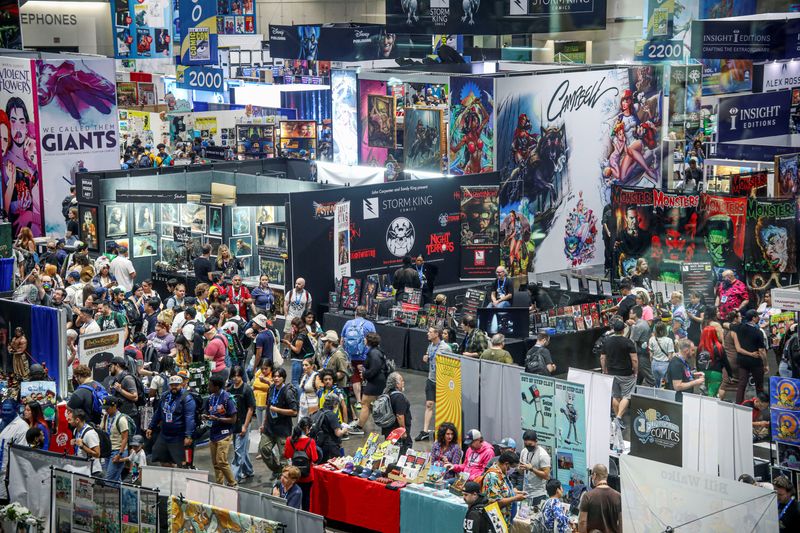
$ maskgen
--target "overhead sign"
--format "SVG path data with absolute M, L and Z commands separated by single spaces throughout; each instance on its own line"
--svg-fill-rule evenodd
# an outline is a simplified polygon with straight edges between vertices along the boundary
M 677 40 L 651 39 L 652 40 L 638 41 L 635 47 L 635 59 L 638 61 L 658 62 L 669 61 L 677 61 L 683 59 L 683 41 Z
M 789 59 L 800 56 L 798 48 L 798 30 L 800 22 L 796 19 L 765 20 L 761 19 L 741 20 L 696 20 L 692 22 L 692 57 L 699 59 L 747 59 L 759 61 L 782 59 Z
M 382 26 L 370 25 L 347 27 L 333 27 L 317 25 L 301 25 L 297 26 L 277 25 L 269 25 L 270 56 L 274 58 L 334 61 L 356 61 L 374 59 L 379 57 L 381 38 L 383 31 Z
M 118 189 L 116 192 L 116 197 L 115 199 L 117 203 L 187 203 L 187 192 L 184 190 L 161 190 L 157 191 L 147 190 L 122 190 Z
M 178 87 L 186 89 L 213 92 L 222 92 L 224 85 L 224 70 L 217 68 L 198 66 L 190 66 L 188 67 L 178 66 L 176 83 Z
M 217 64 L 217 3 L 213 0 L 179 0 L 179 16 L 181 32 L 179 63 L 183 66 Z
M 800 86 L 800 62 L 794 61 L 766 63 L 763 66 L 763 71 L 762 92 L 776 91 Z
M 791 90 L 777 92 L 753 94 L 720 99 L 718 114 L 718 142 L 725 142 L 789 134 L 791 103 Z
M 770 291 L 772 302 L 772 306 L 783 311 L 800 311 L 800 288 L 789 289 L 785 288 L 775 288 Z
M 164 58 L 171 56 L 171 49 L 172 37 L 171 32 L 172 2 L 168 0 L 111 0 L 110 5 L 115 38 L 114 43 L 115 57 L 119 59 L 133 59 Z

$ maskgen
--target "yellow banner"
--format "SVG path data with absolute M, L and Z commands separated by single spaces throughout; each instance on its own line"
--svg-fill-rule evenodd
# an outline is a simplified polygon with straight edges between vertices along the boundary
M 486 506 L 485 505 L 485 510 L 494 529 L 495 533 L 509 533 L 508 525 L 506 522 L 498 503 L 496 501 Z
M 435 429 L 445 422 L 450 422 L 456 426 L 460 441 L 463 434 L 462 429 L 462 390 L 461 363 L 460 359 L 438 354 L 436 354 L 436 394 L 435 417 Z

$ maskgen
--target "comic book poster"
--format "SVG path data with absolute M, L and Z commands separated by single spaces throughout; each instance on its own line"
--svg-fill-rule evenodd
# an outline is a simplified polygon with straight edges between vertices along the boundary
M 451 94 L 449 152 L 449 173 L 456 175 L 489 172 L 494 169 L 494 80 L 485 78 L 452 77 L 450 86 Z
M 538 444 L 543 445 L 553 459 L 556 445 L 556 411 L 554 404 L 556 391 L 554 378 L 526 373 L 520 373 L 521 382 L 522 410 L 522 430 L 532 429 L 536 431 L 539 439 Z
M 702 235 L 706 251 L 711 262 L 715 279 L 720 280 L 722 271 L 729 269 L 733 271 L 739 279 L 743 279 L 743 269 L 745 234 L 745 217 L 747 205 L 747 198 L 721 195 L 701 194 L 701 228 L 698 234 Z
M 138 103 L 137 83 L 133 82 L 117 82 L 117 93 L 118 105 L 123 108 L 130 107 L 135 107 Z
M 370 147 L 379 148 L 391 148 L 395 146 L 396 139 L 395 126 L 395 101 L 393 97 L 389 96 L 370 94 L 367 98 L 368 111 L 367 122 L 367 143 Z
M 774 195 L 777 197 L 792 197 L 798 193 L 798 154 L 792 154 L 790 155 L 776 156 L 774 168 L 778 171 L 775 174 Z
M 357 95 L 357 76 L 355 71 L 341 70 L 331 70 L 331 113 L 333 121 L 333 159 L 334 163 L 349 165 L 356 165 L 358 161 L 358 155 L 357 144 L 358 140 Z
M 171 57 L 171 47 L 172 37 L 169 30 L 172 25 L 172 2 L 168 0 L 111 0 L 111 7 L 115 37 L 115 57 L 119 59 L 132 58 Z
M 426 107 L 433 107 L 446 106 L 448 101 L 448 87 L 446 84 L 428 83 L 406 83 L 404 89 L 405 107 L 411 107 L 415 106 Z
M 340 298 L 341 304 L 341 308 L 347 310 L 353 310 L 358 306 L 360 297 L 362 280 L 345 276 L 342 279 Z
M 434 172 L 441 172 L 444 166 L 446 154 L 445 149 L 445 127 L 442 121 L 443 115 L 441 109 L 427 108 L 407 108 L 405 114 L 404 149 L 404 165 L 406 169 Z
M 796 243 L 795 235 L 796 231 L 796 205 L 794 199 L 763 199 L 749 198 L 747 203 L 746 220 L 745 261 L 745 270 L 749 272 L 765 272 L 792 273 L 796 271 L 796 263 L 795 259 Z
M 651 189 L 626 188 L 619 186 L 612 186 L 611 204 L 615 221 L 616 233 L 613 237 L 613 249 L 614 273 L 618 278 L 630 276 L 640 258 L 649 258 L 654 229 L 653 224 L 653 194 Z
M 653 66 L 596 71 L 550 74 L 533 84 L 528 80 L 514 77 L 496 80 L 497 124 L 497 167 L 501 172 L 500 207 L 501 237 L 513 242 L 503 250 L 508 254 L 501 258 L 513 275 L 534 270 L 541 272 L 560 270 L 575 265 L 594 265 L 604 262 L 602 241 L 593 237 L 598 231 L 597 215 L 611 199 L 611 186 L 652 187 L 660 182 L 661 154 L 659 124 L 661 120 L 660 68 Z M 572 248 L 576 245 L 587 248 L 577 253 Z
M 689 194 L 653 189 L 653 233 L 648 263 L 652 279 L 672 283 L 682 283 L 681 264 L 697 261 L 700 254 L 697 229 L 700 215 L 698 211 L 700 200 L 699 194 Z
M 758 197 L 767 197 L 767 186 L 768 176 L 767 172 L 754 172 L 756 173 L 738 174 L 730 175 L 730 194 L 737 196 L 749 196 L 754 195 Z
M 386 148 L 375 148 L 370 142 L 369 132 L 370 114 L 370 96 L 376 95 L 385 97 L 387 93 L 387 85 L 385 81 L 369 80 L 359 80 L 359 96 L 360 104 L 358 108 L 360 127 L 359 133 L 360 139 L 360 164 L 371 166 L 383 166 L 387 159 L 388 151 Z
M 481 279 L 492 278 L 496 266 L 499 262 L 499 230 L 498 189 L 496 185 L 486 187 L 461 187 L 460 215 L 461 235 L 461 264 L 460 279 Z

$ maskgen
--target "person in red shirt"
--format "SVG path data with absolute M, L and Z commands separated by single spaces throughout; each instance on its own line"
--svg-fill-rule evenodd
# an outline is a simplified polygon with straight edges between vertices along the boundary
M 239 314 L 243 319 L 247 320 L 247 309 L 253 302 L 249 289 L 243 285 L 241 275 L 235 275 L 232 281 L 232 285 L 228 286 L 226 292 L 230 303 L 236 305 L 239 309 Z
M 722 274 L 722 278 L 716 290 L 717 294 L 716 303 L 720 316 L 725 316 L 732 311 L 737 311 L 741 312 L 749 304 L 749 294 L 746 285 L 741 281 L 736 278 L 735 273 L 731 270 L 725 270 Z
M 316 443 L 309 435 L 311 429 L 313 424 L 309 417 L 305 417 L 300 419 L 298 423 L 293 429 L 291 438 L 286 440 L 285 444 L 284 455 L 286 459 L 294 459 L 293 464 L 302 470 L 306 467 L 300 464 L 303 458 L 294 457 L 296 452 L 304 452 L 308 458 L 308 474 L 300 477 L 297 483 L 302 491 L 302 509 L 308 512 L 310 505 L 310 496 L 314 479 L 314 474 L 313 465 L 319 461 Z
M 757 392 L 756 396 L 743 402 L 741 405 L 752 408 L 752 416 L 753 436 L 754 442 L 768 438 L 770 434 L 770 399 L 768 393 L 763 392 Z

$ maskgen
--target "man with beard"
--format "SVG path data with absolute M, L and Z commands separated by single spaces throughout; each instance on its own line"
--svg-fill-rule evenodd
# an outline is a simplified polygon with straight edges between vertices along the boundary
M 35 165 L 25 157 L 25 146 L 29 139 L 28 131 L 29 115 L 25 104 L 20 97 L 11 97 L 6 104 L 6 112 L 11 124 L 11 134 L 12 142 L 9 149 L 4 158 L 3 168 L 5 189 L 3 206 L 10 216 L 15 234 L 23 227 L 31 227 L 35 225 L 38 231 L 38 224 L 34 219 L 34 202 L 32 190 L 38 183 L 38 171 Z
M 629 275 L 625 266 L 632 259 L 634 264 L 636 259 L 642 257 L 649 246 L 651 242 L 650 232 L 641 228 L 641 223 L 638 211 L 636 207 L 628 207 L 625 212 L 624 225 L 623 231 L 617 233 L 617 237 L 615 247 L 619 257 L 618 261 L 619 275 L 624 276 Z

